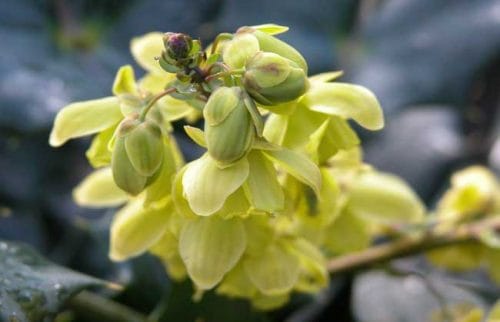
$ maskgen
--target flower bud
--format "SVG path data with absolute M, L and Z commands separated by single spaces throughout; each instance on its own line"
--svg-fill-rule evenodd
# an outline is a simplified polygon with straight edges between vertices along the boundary
M 176 33 L 168 32 L 164 34 L 163 40 L 166 52 L 169 57 L 175 60 L 182 59 L 188 57 L 192 47 L 192 40 L 190 36 L 180 33 Z
M 259 51 L 259 44 L 257 39 L 252 34 L 248 33 L 241 33 L 235 35 L 233 39 L 228 42 L 224 47 L 223 52 L 223 60 L 229 67 L 234 68 L 241 68 L 245 66 L 247 60 L 254 55 Z
M 250 148 L 255 134 L 255 130 L 251 116 L 245 104 L 245 95 L 247 95 L 243 89 L 238 87 L 221 87 L 214 92 L 210 97 L 204 109 L 203 113 L 205 120 L 205 136 L 209 155 L 221 164 L 230 164 L 242 158 Z
M 296 64 L 299 68 L 303 69 L 305 74 L 307 75 L 308 69 L 307 64 L 305 60 L 301 54 L 294 48 L 286 43 L 275 37 L 259 30 L 255 29 L 251 27 L 242 27 L 237 31 L 237 35 L 242 34 L 248 33 L 254 36 L 257 40 L 261 51 L 274 53 L 290 60 Z
M 117 186 L 123 190 L 133 195 L 137 195 L 145 188 L 147 177 L 138 173 L 133 166 L 128 157 L 125 146 L 125 140 L 126 134 L 130 132 L 136 126 L 137 120 L 127 119 L 121 123 L 114 146 L 111 164 L 112 168 L 113 178 Z
M 308 87 L 308 81 L 304 70 L 300 68 L 293 62 L 274 53 L 263 52 L 259 52 L 248 61 L 246 65 L 246 71 L 243 80 L 244 85 L 249 94 L 259 103 L 263 105 L 274 105 L 290 101 L 299 97 L 305 93 Z
M 132 165 L 138 173 L 144 176 L 152 176 L 160 167 L 163 157 L 163 151 L 161 130 L 157 125 L 150 121 L 145 121 L 133 128 L 125 137 L 125 146 L 127 154 Z
M 133 195 L 139 194 L 146 186 L 152 182 L 161 165 L 163 158 L 163 152 L 161 132 L 157 125 L 149 121 L 141 122 L 135 117 L 131 117 L 124 120 L 119 126 L 117 136 L 112 155 L 112 170 L 114 180 L 118 187 Z

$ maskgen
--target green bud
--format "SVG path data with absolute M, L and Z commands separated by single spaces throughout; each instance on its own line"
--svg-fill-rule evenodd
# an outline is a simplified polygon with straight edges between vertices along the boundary
M 138 173 L 144 176 L 151 176 L 159 169 L 162 162 L 163 156 L 162 136 L 160 128 L 155 123 L 148 121 L 146 121 L 134 127 L 125 137 L 125 148 L 130 161 L 133 166 Z
M 112 165 L 113 178 L 117 186 L 123 190 L 133 195 L 137 195 L 146 187 L 147 177 L 138 173 L 130 161 L 126 150 L 125 143 L 126 134 L 132 130 L 136 125 L 137 121 L 132 119 L 126 119 L 121 123 L 118 135 L 116 139 L 112 156 L 111 167 Z
M 246 91 L 238 87 L 221 87 L 214 92 L 210 97 L 204 109 L 203 113 L 205 120 L 205 136 L 207 144 L 208 153 L 221 164 L 230 164 L 242 158 L 251 147 L 255 134 L 255 130 L 252 119 L 245 102 Z
M 307 76 L 308 69 L 307 64 L 305 60 L 301 54 L 294 48 L 286 43 L 275 37 L 264 32 L 251 27 L 242 27 L 237 31 L 237 35 L 242 34 L 249 33 L 253 35 L 257 40 L 261 51 L 274 53 L 290 60 L 295 63 L 299 67 L 304 70 L 304 72 Z
M 236 34 L 234 38 L 226 43 L 223 50 L 223 60 L 229 67 L 234 68 L 241 68 L 245 66 L 247 60 L 254 55 L 259 51 L 259 44 L 257 39 L 252 34 L 248 33 L 239 33 L 241 34 Z
M 247 71 L 244 76 L 243 81 L 245 88 L 255 101 L 263 105 L 274 105 L 291 101 L 301 96 L 307 91 L 309 84 L 307 77 L 304 71 L 291 61 L 272 53 L 261 53 L 257 54 L 249 60 L 246 67 Z

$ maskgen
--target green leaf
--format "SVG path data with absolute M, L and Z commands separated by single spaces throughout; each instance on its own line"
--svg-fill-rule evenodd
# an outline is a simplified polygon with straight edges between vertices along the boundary
M 171 201 L 161 208 L 143 208 L 143 200 L 139 199 L 135 199 L 129 203 L 115 214 L 110 230 L 110 246 L 109 257 L 114 261 L 123 261 L 129 258 L 137 256 L 143 253 L 161 239 L 167 228 L 169 215 L 173 212 L 173 205 Z
M 198 218 L 187 223 L 181 233 L 179 240 L 179 248 L 180 254 L 186 266 L 189 275 L 199 288 L 204 289 L 210 289 L 220 282 L 226 273 L 230 271 L 236 264 L 244 252 L 246 245 L 246 237 L 242 222 L 238 219 L 232 219 L 224 220 L 215 216 L 204 218 Z
M 109 147 L 110 142 L 112 139 L 118 124 L 116 124 L 103 131 L 96 135 L 93 139 L 90 147 L 86 152 L 86 157 L 89 162 L 94 168 L 98 168 L 106 166 L 111 163 L 111 151 Z
M 96 133 L 105 130 L 119 122 L 123 117 L 120 109 L 119 100 L 115 97 L 108 97 L 99 99 L 73 103 L 60 110 L 55 119 L 53 128 L 50 134 L 49 144 L 54 147 L 60 146 L 70 139 L 81 137 Z
M 321 188 L 321 174 L 318 167 L 310 160 L 305 156 L 300 153 L 291 150 L 283 149 L 282 150 L 270 151 L 263 151 L 263 154 L 284 168 L 291 175 L 300 181 L 311 187 L 318 196 Z
M 104 286 L 104 282 L 95 278 L 73 271 L 50 262 L 38 254 L 30 247 L 17 243 L 0 241 L 0 321 L 34 322 L 47 321 L 53 321 L 56 315 L 63 307 L 67 300 L 80 291 L 86 288 L 96 286 Z
M 182 179 L 182 183 L 185 196 L 188 201 L 191 208 L 195 213 L 201 216 L 208 216 L 214 213 L 222 207 L 227 197 L 238 189 L 244 182 L 248 176 L 249 172 L 249 165 L 246 158 L 241 159 L 232 165 L 221 169 L 211 157 L 206 154 L 199 159 L 188 164 L 187 168 Z
M 113 95 L 128 94 L 137 94 L 137 89 L 135 79 L 135 75 L 133 69 L 131 65 L 127 65 L 120 67 L 115 77 L 112 89 Z
M 382 111 L 378 101 L 372 92 L 362 86 L 343 83 L 325 83 L 313 82 L 308 92 L 303 96 L 302 103 L 308 106 L 311 110 L 322 113 L 339 116 L 348 119 L 353 119 L 362 126 L 370 130 L 378 130 L 384 127 L 384 119 Z
M 475 269 L 479 267 L 483 258 L 483 248 L 477 243 L 469 242 L 471 243 L 466 243 L 432 250 L 426 253 L 427 259 L 435 266 L 457 272 L 463 272 Z
M 495 248 L 483 247 L 483 260 L 485 265 L 492 280 L 498 285 L 500 285 L 500 249 Z
M 424 215 L 424 208 L 423 204 L 413 190 L 401 179 L 393 175 L 376 172 L 368 172 L 360 175 L 357 179 L 353 180 L 349 197 L 348 206 L 349 210 L 359 216 L 372 221 L 387 224 L 418 222 L 422 220 Z
M 140 37 L 133 38 L 131 41 L 130 48 L 132 55 L 139 65 L 147 71 L 156 74 L 164 75 L 167 74 L 160 66 L 158 62 L 155 58 L 160 56 L 164 48 L 163 41 L 163 34 L 160 32 L 152 32 L 144 35 Z
M 273 164 L 258 151 L 253 151 L 248 156 L 248 161 L 250 166 L 248 178 L 244 186 L 245 192 L 253 207 L 257 209 L 272 213 L 278 211 L 283 210 L 284 206 L 284 192 L 278 180 L 277 174 Z
M 111 168 L 107 167 L 95 171 L 86 177 L 73 191 L 73 197 L 75 201 L 79 206 L 92 208 L 113 207 L 118 206 L 124 203 L 129 199 L 129 195 L 117 186 L 114 181 Z
M 294 286 L 299 276 L 300 267 L 299 259 L 294 255 L 289 252 L 279 243 L 271 243 L 268 247 L 261 251 L 260 256 L 249 256 L 245 258 L 243 263 L 246 272 L 249 278 L 256 287 L 265 295 L 281 295 L 290 291 Z
M 289 27 L 270 23 L 268 24 L 264 24 L 251 26 L 249 27 L 263 32 L 270 35 L 275 35 L 287 32 L 289 29 Z

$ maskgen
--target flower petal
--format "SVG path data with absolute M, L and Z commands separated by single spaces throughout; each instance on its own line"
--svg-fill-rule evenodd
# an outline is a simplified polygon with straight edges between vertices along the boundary
M 70 139 L 81 137 L 96 133 L 111 127 L 123 118 L 120 108 L 119 102 L 116 97 L 107 97 L 99 99 L 73 103 L 60 110 L 55 119 L 53 128 L 49 140 L 49 144 L 54 147 L 60 146 Z
M 226 273 L 234 267 L 241 257 L 246 246 L 246 237 L 242 222 L 238 219 L 223 220 L 218 217 L 215 216 L 206 218 L 198 218 L 186 224 L 180 235 L 179 242 L 179 248 L 180 254 L 186 266 L 189 275 L 199 288 L 204 289 L 210 289 L 220 282 Z
M 141 67 L 150 72 L 154 74 L 167 74 L 160 66 L 158 62 L 154 57 L 159 57 L 164 49 L 163 40 L 163 34 L 160 32 L 151 32 L 142 36 L 133 38 L 131 41 L 130 48 L 132 54 L 134 58 Z
M 241 159 L 232 165 L 222 169 L 218 167 L 216 162 L 206 154 L 204 156 L 188 165 L 183 177 L 182 182 L 185 196 L 188 201 L 191 208 L 195 213 L 201 216 L 208 216 L 214 213 L 222 207 L 227 197 L 238 189 L 244 182 L 248 176 L 249 172 L 249 165 L 246 158 Z
M 263 154 L 284 168 L 287 172 L 298 180 L 306 184 L 312 188 L 318 196 L 321 188 L 321 174 L 318 167 L 314 163 L 301 153 L 286 149 L 280 149 L 282 150 L 270 151 L 263 151 Z
M 351 118 L 364 127 L 370 130 L 378 130 L 384 127 L 384 120 L 383 113 L 378 101 L 372 92 L 362 86 L 344 83 L 328 83 L 312 82 L 309 90 L 303 97 L 302 102 L 310 108 L 311 110 L 327 114 L 340 116 L 344 118 Z
M 111 207 L 117 206 L 126 202 L 129 198 L 128 194 L 116 186 L 115 182 L 114 182 L 111 168 L 107 167 L 95 171 L 86 177 L 73 191 L 73 198 L 79 206 L 92 208 Z
M 167 229 L 168 223 L 168 216 L 173 211 L 172 206 L 172 202 L 167 203 L 165 207 L 159 209 L 153 208 L 146 209 L 142 207 L 143 200 L 137 199 L 132 201 L 118 212 L 117 212 L 111 225 L 110 256 L 113 261 L 122 261 L 134 256 L 138 256 L 159 241 Z

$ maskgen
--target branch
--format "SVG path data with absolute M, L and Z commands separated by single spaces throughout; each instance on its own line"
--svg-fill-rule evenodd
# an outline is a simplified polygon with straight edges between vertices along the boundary
M 455 230 L 451 231 L 441 232 L 435 230 L 426 232 L 415 236 L 402 237 L 394 241 L 369 248 L 365 250 L 334 258 L 327 263 L 328 271 L 333 274 L 356 270 L 382 263 L 387 261 L 412 255 L 429 250 L 462 243 L 479 240 L 479 235 L 486 230 L 500 230 L 500 218 L 490 218 L 461 226 Z
M 111 322 L 144 322 L 148 321 L 146 316 L 140 313 L 135 311 L 128 307 L 108 299 L 87 291 L 82 291 L 67 302 L 67 307 L 76 313 L 80 317 L 87 319 L 90 321 Z

